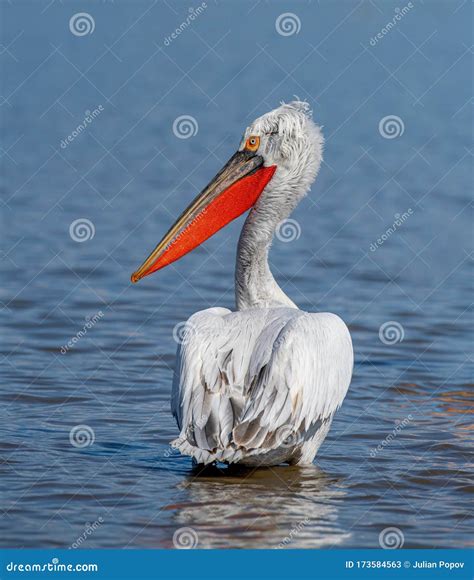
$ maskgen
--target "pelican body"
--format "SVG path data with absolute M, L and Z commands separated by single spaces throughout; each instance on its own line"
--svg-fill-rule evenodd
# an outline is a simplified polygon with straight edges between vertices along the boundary
M 258 466 L 268 466 L 283 463 L 302 465 L 311 463 L 328 432 L 335 413 L 345 398 L 351 379 L 353 364 L 352 342 L 347 327 L 338 316 L 328 313 L 307 313 L 300 310 L 278 285 L 269 269 L 268 254 L 275 231 L 307 193 L 316 177 L 322 160 L 323 138 L 320 129 L 313 121 L 307 103 L 296 101 L 281 106 L 257 119 L 246 129 L 238 150 L 224 167 L 184 212 L 143 264 L 132 276 L 133 283 L 184 256 L 242 213 L 250 211 L 243 227 L 238 246 L 235 276 L 236 311 L 216 306 L 196 313 L 187 320 L 182 341 L 178 349 L 171 404 L 180 432 L 171 445 L 200 464 L 219 462 Z

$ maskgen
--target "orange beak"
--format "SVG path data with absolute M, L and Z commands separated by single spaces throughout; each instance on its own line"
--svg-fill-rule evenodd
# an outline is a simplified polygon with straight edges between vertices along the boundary
M 146 276 L 164 267 L 186 255 L 214 234 L 253 206 L 276 170 L 276 166 L 265 167 L 261 156 L 249 151 L 244 150 L 236 152 L 224 167 L 190 205 L 179 218 L 141 266 L 132 274 L 131 279 L 134 283 Z

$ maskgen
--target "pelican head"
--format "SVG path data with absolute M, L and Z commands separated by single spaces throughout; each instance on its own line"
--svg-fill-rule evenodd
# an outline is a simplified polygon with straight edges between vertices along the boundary
M 256 119 L 246 130 L 237 151 L 220 171 L 182 214 L 145 261 L 130 279 L 135 282 L 177 260 L 194 249 L 230 222 L 251 208 L 264 217 L 269 227 L 290 214 L 299 201 L 308 191 L 318 172 L 322 160 L 323 137 L 319 128 L 312 120 L 309 106 L 306 102 L 294 101 L 277 108 Z
M 320 128 L 314 123 L 308 103 L 299 101 L 295 101 L 288 104 L 284 104 L 255 120 L 246 130 L 240 146 L 241 150 L 245 148 L 247 141 L 256 138 L 259 142 L 259 149 L 255 152 L 263 157 L 265 166 L 276 166 L 277 170 L 271 181 L 271 186 L 267 187 L 260 197 L 262 201 L 270 194 L 277 205 L 286 202 L 293 206 L 307 193 L 319 170 L 322 158 L 324 140 Z

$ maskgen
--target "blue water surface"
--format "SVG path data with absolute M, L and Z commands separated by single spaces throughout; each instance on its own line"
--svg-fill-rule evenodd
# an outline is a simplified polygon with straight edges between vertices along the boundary
M 471 5 L 460 0 L 397 2 L 384 1 L 280 2 L 215 1 L 1 2 L 1 193 L 2 239 L 0 423 L 2 520 L 1 547 L 173 548 L 186 527 L 197 548 L 255 548 L 384 547 L 387 542 L 408 548 L 467 547 L 471 526 L 472 364 L 472 272 L 468 269 L 472 250 Z M 243 129 L 257 116 L 296 96 L 309 102 L 326 137 L 325 160 L 311 192 L 294 213 L 298 231 L 293 241 L 275 240 L 270 266 L 281 286 L 303 310 L 336 312 L 350 326 L 355 352 L 354 380 L 313 467 L 200 473 L 167 446 L 178 432 L 168 409 L 178 326 L 197 310 L 216 305 L 234 308 L 233 269 L 242 217 L 178 263 L 133 286 L 128 279 L 178 215 L 237 148 Z M 190 133 L 182 132 L 185 115 Z

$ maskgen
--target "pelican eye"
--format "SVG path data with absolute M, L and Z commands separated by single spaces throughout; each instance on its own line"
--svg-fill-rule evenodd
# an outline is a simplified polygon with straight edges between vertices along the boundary
M 245 144 L 245 149 L 251 151 L 257 151 L 260 145 L 260 137 L 256 136 L 250 136 L 247 140 Z

